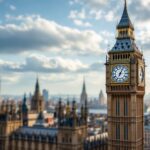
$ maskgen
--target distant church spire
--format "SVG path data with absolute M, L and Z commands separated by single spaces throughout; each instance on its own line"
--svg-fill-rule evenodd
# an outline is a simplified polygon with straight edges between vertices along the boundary
M 86 104 L 87 102 L 86 103 L 87 99 L 86 86 L 85 79 L 84 77 L 83 81 L 82 94 L 81 92 L 80 104 L 81 106 L 85 106 L 85 102 Z
M 42 110 L 43 112 L 44 106 L 44 99 L 42 95 L 41 96 L 40 91 L 39 80 L 37 76 L 35 87 L 35 92 L 32 98 L 31 103 L 31 110 L 34 111 L 38 112 L 39 114 Z
M 86 94 L 86 86 L 85 82 L 85 78 L 84 76 L 83 82 L 83 86 L 82 93 L 85 92 Z
M 38 77 L 37 76 L 35 88 L 35 93 L 39 93 L 40 92 L 39 81 Z

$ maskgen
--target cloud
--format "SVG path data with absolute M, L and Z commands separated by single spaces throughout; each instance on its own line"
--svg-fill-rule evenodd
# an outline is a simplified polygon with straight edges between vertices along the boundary
M 90 65 L 82 63 L 80 60 L 76 59 L 73 59 L 75 60 L 59 57 L 46 57 L 48 56 L 34 54 L 27 57 L 24 63 L 15 63 L 13 62 L 0 60 L 0 65 L 1 71 L 6 73 L 9 72 L 14 72 L 19 73 L 25 72 L 44 73 L 68 73 L 66 72 L 74 73 L 85 72 L 98 71 L 104 66 L 103 63 L 98 62 Z
M 80 10 L 82 11 L 72 10 L 70 11 L 69 18 L 72 19 L 86 19 L 87 18 L 86 14 L 85 9 Z
M 74 24 L 78 26 L 85 27 L 91 27 L 92 26 L 91 23 L 82 21 L 83 20 L 79 20 L 75 19 L 74 21 L 73 19 Z
M 69 18 L 73 20 L 74 21 L 75 19 L 82 20 L 84 19 L 85 21 L 87 20 L 92 22 L 92 19 L 99 20 L 107 21 L 108 22 L 112 21 L 117 20 L 116 16 L 118 15 L 116 15 L 118 8 L 117 10 L 113 8 L 117 8 L 110 5 L 108 4 L 113 3 L 106 0 L 83 0 L 82 3 L 78 1 L 76 1 L 73 3 L 71 4 L 76 4 L 80 5 L 81 9 L 82 10 L 71 10 L 69 16 Z
M 90 7 L 99 8 L 99 7 L 107 5 L 109 1 L 107 0 L 83 0 L 82 2 L 79 0 L 71 0 L 70 3 L 71 5 L 79 3 L 79 4 L 86 5 Z
M 87 54 L 92 53 L 99 54 L 103 52 L 100 47 L 102 39 L 100 35 L 98 35 L 95 31 L 91 30 L 84 30 L 80 31 L 80 30 L 60 25 L 53 21 L 50 21 L 43 18 L 39 16 L 26 16 L 28 17 L 23 16 L 13 17 L 9 15 L 6 16 L 8 22 L 11 21 L 15 20 L 16 24 L 8 24 L 0 25 L 0 53 L 21 53 L 26 51 L 30 51 L 34 50 L 39 51 L 47 51 L 63 53 L 80 54 Z M 85 24 L 88 25 L 90 24 Z
M 13 5 L 11 5 L 9 6 L 10 10 L 15 11 L 16 9 L 17 8 Z
M 85 9 L 80 10 L 82 11 L 73 10 L 71 11 L 68 17 L 69 18 L 72 20 L 75 25 L 82 27 L 91 27 L 92 26 L 90 22 L 84 20 L 88 19 L 87 18 L 86 14 Z
M 141 1 L 141 4 L 145 7 L 149 9 L 150 4 L 150 0 L 143 0 L 145 1 Z

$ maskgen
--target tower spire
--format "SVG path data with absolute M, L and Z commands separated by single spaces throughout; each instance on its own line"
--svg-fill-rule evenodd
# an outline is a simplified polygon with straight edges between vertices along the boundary
M 122 16 L 120 21 L 117 27 L 117 29 L 129 27 L 133 30 L 134 30 L 134 27 L 132 23 L 128 14 L 127 2 L 128 1 L 124 0 L 124 8 Z
M 83 78 L 83 86 L 80 100 L 80 106 L 83 106 L 81 105 L 85 106 L 85 102 L 87 99 L 86 87 L 85 78 Z
M 132 23 L 128 14 L 127 1 L 128 0 L 124 0 L 124 8 L 121 19 L 120 20 L 116 28 L 117 30 L 117 34 L 116 38 L 117 40 L 114 46 L 111 50 L 112 51 L 117 51 L 115 52 L 120 51 L 139 51 L 138 47 L 136 46 L 134 32 L 134 27 Z
M 127 8 L 127 2 L 128 1 L 124 0 L 124 8 Z

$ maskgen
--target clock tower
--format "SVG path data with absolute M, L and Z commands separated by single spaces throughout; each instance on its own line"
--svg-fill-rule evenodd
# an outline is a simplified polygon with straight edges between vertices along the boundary
M 127 9 L 127 4 L 125 0 L 124 10 L 120 21 L 116 28 L 117 32 L 116 38 L 116 42 L 113 48 L 108 52 L 108 56 L 106 62 L 106 88 L 108 103 L 108 150 L 143 150 L 144 144 L 144 109 L 143 111 L 145 88 L 145 63 L 142 52 L 137 48 L 135 41 L 134 31 L 134 27 L 129 17 Z

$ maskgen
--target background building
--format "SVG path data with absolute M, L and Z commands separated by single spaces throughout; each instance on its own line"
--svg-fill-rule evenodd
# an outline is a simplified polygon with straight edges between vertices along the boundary
M 102 90 L 101 89 L 99 96 L 100 107 L 101 106 L 106 106 L 107 104 L 107 103 Z
M 43 96 L 45 101 L 48 101 L 49 99 L 49 94 L 48 90 L 44 89 L 43 90 Z

